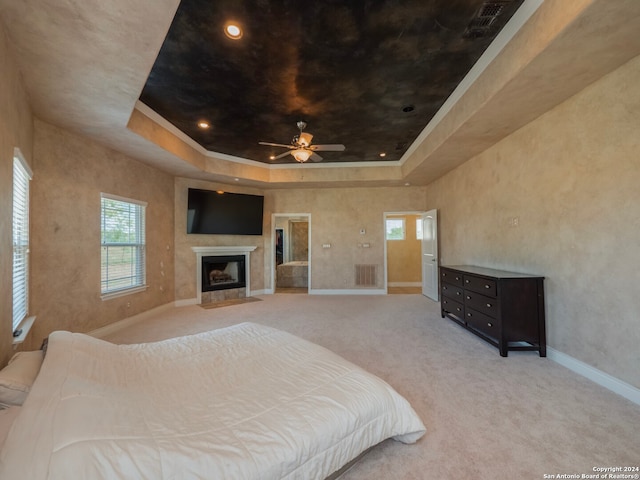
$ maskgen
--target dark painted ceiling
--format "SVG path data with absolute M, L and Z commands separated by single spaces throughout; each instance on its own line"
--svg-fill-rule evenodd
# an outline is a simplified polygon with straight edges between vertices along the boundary
M 345 152 L 321 152 L 325 162 L 398 161 L 523 1 L 443 0 L 403 0 L 323 1 L 303 2 L 288 0 L 182 0 L 165 40 L 140 97 L 141 101 L 207 150 L 266 163 L 296 163 L 291 154 L 272 162 L 268 156 L 283 153 L 286 149 L 258 145 L 259 141 L 289 144 L 298 131 L 295 122 L 304 120 L 315 144 L 345 144 Z M 229 20 L 237 21 L 243 28 L 243 38 L 231 41 L 222 30 Z M 199 120 L 206 120 L 211 126 L 206 131 L 197 127 Z

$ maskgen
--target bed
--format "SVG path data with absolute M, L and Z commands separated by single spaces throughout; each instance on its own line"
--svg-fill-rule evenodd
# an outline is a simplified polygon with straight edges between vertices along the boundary
M 47 353 L 39 373 L 13 424 L 0 454 L 0 479 L 67 479 L 71 478 L 146 479 L 324 479 L 366 450 L 389 437 L 404 443 L 416 443 L 426 429 L 408 402 L 388 384 L 324 348 L 279 330 L 252 323 L 243 323 L 227 328 L 149 344 L 116 345 L 78 333 L 54 332 L 49 338 Z
M 278 265 L 276 273 L 277 277 L 277 286 L 282 288 L 303 287 L 308 287 L 308 261 L 291 261 Z

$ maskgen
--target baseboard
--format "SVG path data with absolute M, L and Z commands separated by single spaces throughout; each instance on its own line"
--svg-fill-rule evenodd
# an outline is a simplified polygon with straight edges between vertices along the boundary
M 423 283 L 419 282 L 388 282 L 388 287 L 421 287 Z
M 196 297 L 191 299 L 176 300 L 173 305 L 176 307 L 182 307 L 186 306 L 197 305 L 197 301 Z
M 86 334 L 96 338 L 102 338 L 107 335 L 114 333 L 122 329 L 171 309 L 174 308 L 174 301 L 154 308 L 133 316 L 115 322 L 89 332 Z
M 386 291 L 383 289 L 310 289 L 308 294 L 319 295 L 386 295 Z
M 620 380 L 585 363 L 561 352 L 547 346 L 547 357 L 559 364 L 583 376 L 605 388 L 626 398 L 636 404 L 640 405 L 640 389 Z

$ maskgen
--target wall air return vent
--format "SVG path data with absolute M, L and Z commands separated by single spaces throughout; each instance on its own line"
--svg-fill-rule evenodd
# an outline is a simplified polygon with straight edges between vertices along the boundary
M 486 2 L 481 6 L 476 15 L 471 21 L 463 35 L 466 38 L 482 38 L 493 34 L 497 18 L 502 14 L 505 9 L 513 0 L 504 0 L 502 1 L 494 1 Z
M 377 286 L 377 265 L 373 264 L 355 264 L 355 286 Z

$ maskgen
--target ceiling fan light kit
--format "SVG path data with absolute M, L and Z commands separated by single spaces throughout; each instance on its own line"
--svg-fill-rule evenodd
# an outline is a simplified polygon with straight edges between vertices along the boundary
M 345 151 L 345 146 L 341 144 L 310 145 L 314 135 L 303 131 L 307 124 L 303 121 L 298 121 L 297 126 L 300 132 L 298 135 L 294 136 L 290 145 L 280 144 L 268 142 L 257 142 L 261 145 L 288 148 L 290 151 L 276 156 L 272 155 L 268 158 L 272 160 L 281 158 L 290 153 L 298 163 L 303 163 L 310 159 L 315 162 L 322 161 L 323 157 L 314 152 L 319 151 Z
M 296 149 L 291 152 L 291 153 L 297 162 L 303 163 L 307 161 L 311 155 L 312 152 L 308 151 L 310 150 L 301 149 Z

